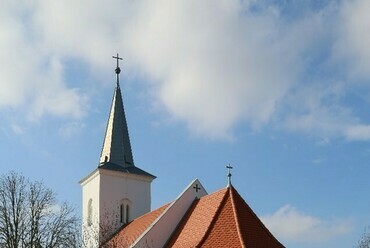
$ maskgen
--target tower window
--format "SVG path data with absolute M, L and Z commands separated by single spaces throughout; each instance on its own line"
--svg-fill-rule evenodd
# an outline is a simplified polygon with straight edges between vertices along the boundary
M 124 199 L 123 201 L 122 199 L 119 209 L 119 219 L 120 223 L 124 224 L 129 222 L 130 220 L 130 211 L 131 203 L 128 199 Z

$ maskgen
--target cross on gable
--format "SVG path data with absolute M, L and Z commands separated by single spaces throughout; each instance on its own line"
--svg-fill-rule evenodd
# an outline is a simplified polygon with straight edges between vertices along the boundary
M 197 185 L 199 184 L 197 184 L 193 187 L 196 191 L 197 193 L 201 188 Z
M 232 174 L 231 173 L 231 169 L 233 169 L 233 168 L 229 163 L 226 167 L 228 170 L 228 175 L 227 173 L 228 181 L 228 185 L 231 185 L 231 180 Z

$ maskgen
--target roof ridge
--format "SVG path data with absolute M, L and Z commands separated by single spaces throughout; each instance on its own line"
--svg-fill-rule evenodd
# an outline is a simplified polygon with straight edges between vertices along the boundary
M 207 230 L 197 246 L 195 247 L 201 247 L 204 243 L 209 235 L 217 220 L 217 218 L 220 214 L 222 209 L 222 206 L 224 206 L 227 200 L 227 198 L 230 194 L 229 190 L 226 190 L 222 199 L 217 209 Z M 221 192 L 219 191 L 224 190 L 226 189 L 221 189 L 207 196 L 210 196 L 216 193 L 217 192 Z
M 237 231 L 239 239 L 240 242 L 243 248 L 246 247 L 246 239 L 245 241 L 241 231 L 241 224 L 239 220 L 239 215 L 237 210 L 236 207 L 234 196 L 233 189 L 235 190 L 233 186 L 231 184 L 228 190 L 230 191 L 231 202 L 234 214 L 234 219 L 236 223 Z

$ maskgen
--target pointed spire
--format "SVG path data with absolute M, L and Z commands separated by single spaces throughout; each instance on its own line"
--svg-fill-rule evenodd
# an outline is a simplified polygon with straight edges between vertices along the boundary
M 116 58 L 113 55 L 113 58 L 117 59 L 117 66 L 115 70 L 117 77 L 116 87 L 114 93 L 109 117 L 100 160 L 100 164 L 108 162 L 127 168 L 126 167 L 134 166 L 134 164 L 131 147 L 126 119 L 119 82 L 119 77 L 120 69 L 118 64 L 119 58 L 118 53 Z

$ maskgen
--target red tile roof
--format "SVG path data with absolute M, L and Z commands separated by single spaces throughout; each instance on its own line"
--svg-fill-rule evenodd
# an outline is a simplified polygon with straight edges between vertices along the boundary
M 185 248 L 192 247 L 196 247 L 201 241 L 205 235 L 210 226 L 212 221 L 215 217 L 216 213 L 219 208 L 222 201 L 225 196 L 227 189 L 222 189 L 210 195 L 205 196 L 195 201 L 188 211 L 188 212 L 180 223 L 174 234 L 173 234 L 167 247 L 181 247 Z
M 234 205 L 235 217 L 237 221 L 239 228 L 239 233 L 244 242 L 244 247 L 253 248 L 267 247 L 272 248 L 279 248 L 284 247 L 271 233 L 265 226 L 248 205 L 235 189 L 236 188 L 231 187 L 230 191 L 233 205 Z
M 241 247 L 250 248 L 285 248 L 269 231 L 235 189 L 231 186 L 195 200 L 172 234 L 168 233 L 163 233 L 168 240 L 165 247 L 170 248 L 186 248 L 193 247 L 216 248 L 237 248 Z M 167 208 L 169 204 L 166 205 L 140 217 L 129 223 L 125 226 L 114 236 L 110 242 L 120 242 L 117 247 L 127 247 L 133 244 Z
M 234 188 L 232 186 L 207 196 L 203 197 L 195 202 L 171 237 L 167 247 L 203 247 L 222 248 L 226 247 L 266 248 L 281 248 L 285 247 L 276 240 Z
M 169 205 L 169 203 L 159 208 L 141 216 L 125 225 L 118 231 L 108 243 L 109 244 L 114 244 L 113 247 L 127 247 L 133 244 L 144 232 L 165 210 Z

